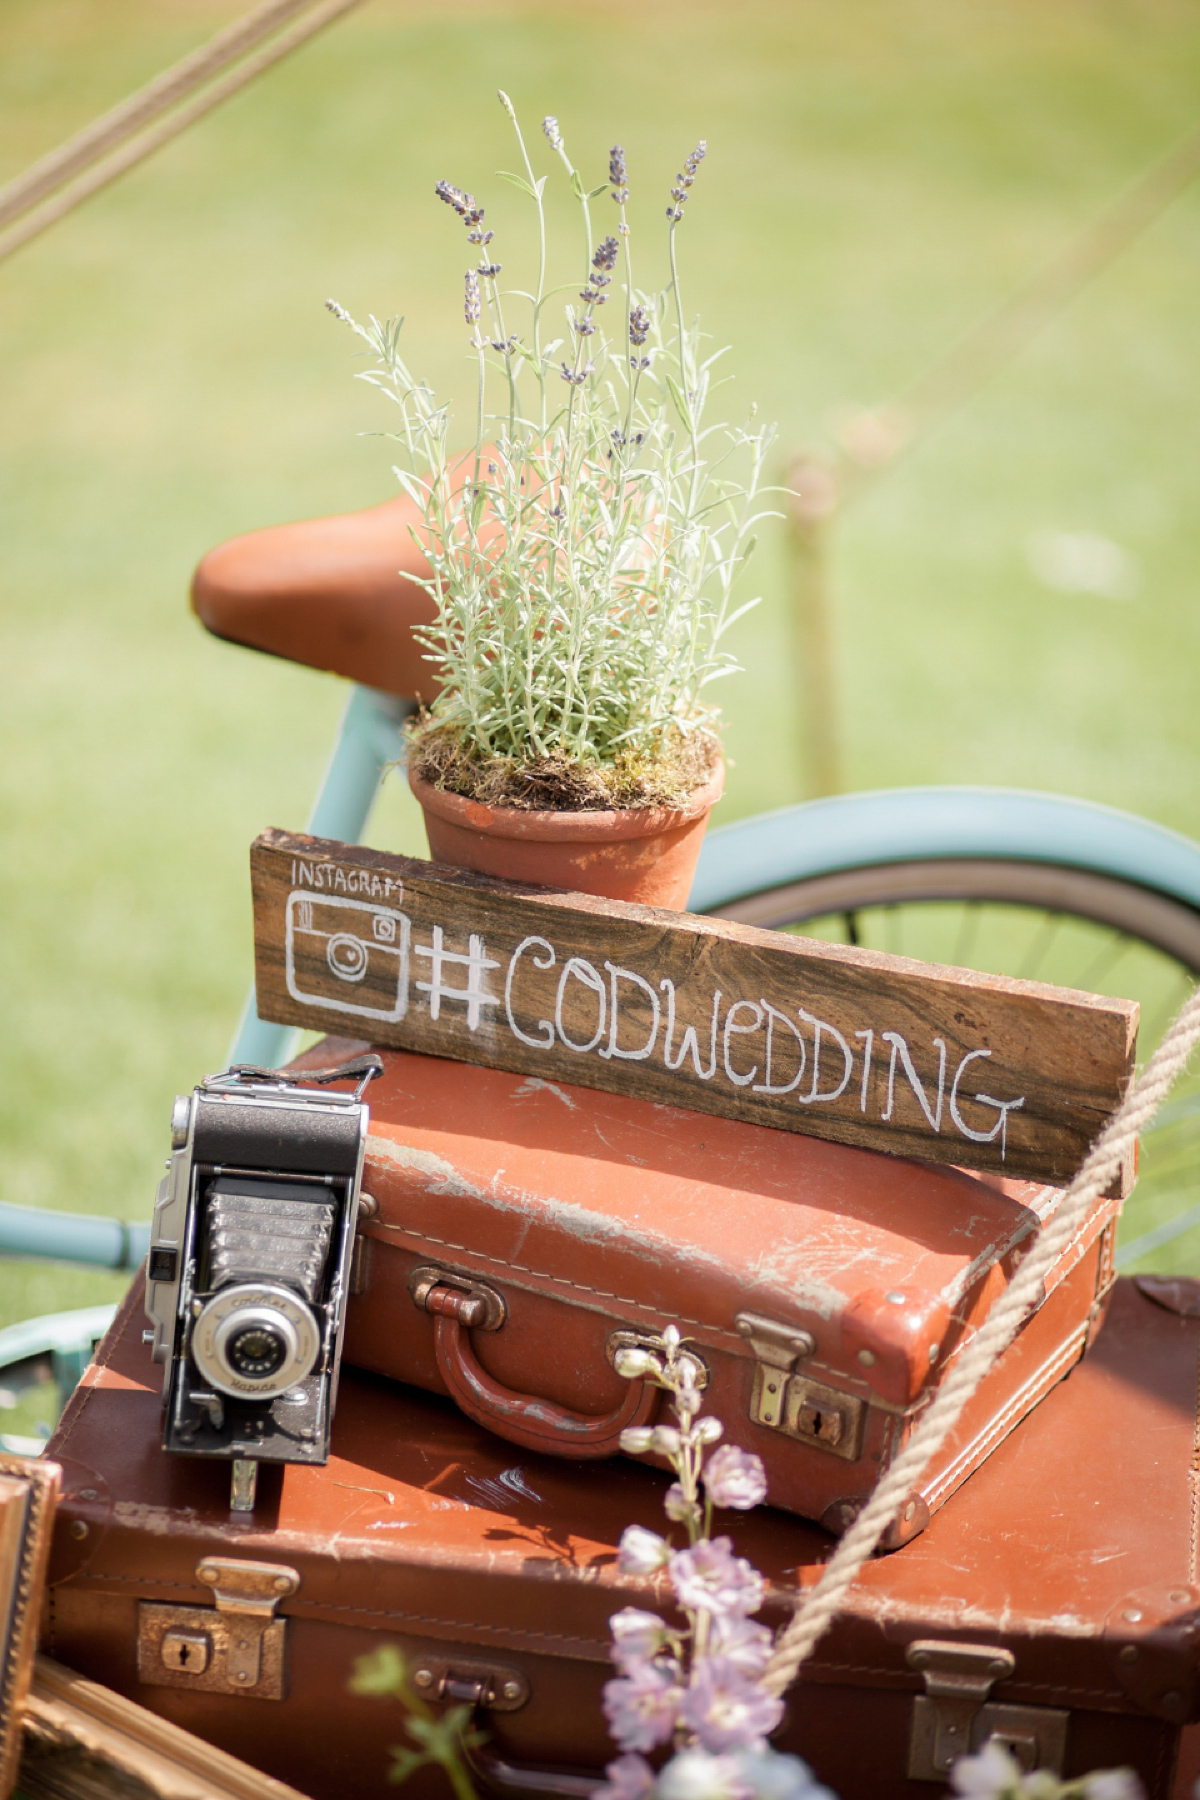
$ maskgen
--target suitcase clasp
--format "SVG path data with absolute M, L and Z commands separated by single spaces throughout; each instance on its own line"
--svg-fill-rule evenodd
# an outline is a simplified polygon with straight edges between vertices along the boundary
M 783 1423 L 785 1400 L 791 1373 L 798 1361 L 814 1353 L 817 1345 L 811 1333 L 749 1312 L 736 1314 L 734 1324 L 739 1334 L 749 1340 L 756 1362 L 755 1386 L 751 1406 L 751 1416 L 754 1421 L 776 1429 Z
M 1025 1773 L 1040 1768 L 1061 1775 L 1065 1756 L 1068 1712 L 1043 1706 L 1019 1706 L 990 1703 L 988 1697 L 995 1682 L 1012 1676 L 1015 1668 L 1015 1656 L 1004 1647 L 922 1639 L 908 1646 L 905 1659 L 924 1676 L 925 1693 L 914 1699 L 909 1749 L 908 1779 L 944 1783 L 954 1760 L 995 1741 L 1004 1747 Z
M 215 1591 L 216 1609 L 142 1602 L 139 1608 L 138 1641 L 138 1680 L 148 1685 L 185 1686 L 264 1699 L 283 1699 L 285 1621 L 274 1617 L 279 1603 L 296 1592 L 301 1582 L 298 1572 L 289 1566 L 212 1556 L 200 1560 L 195 1578 Z

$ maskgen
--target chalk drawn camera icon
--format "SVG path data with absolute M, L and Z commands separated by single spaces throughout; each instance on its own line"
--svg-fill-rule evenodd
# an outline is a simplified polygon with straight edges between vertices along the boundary
M 285 961 L 287 991 L 294 1000 L 340 1013 L 393 1022 L 404 1018 L 408 1002 L 410 920 L 398 911 L 366 901 L 296 890 L 289 895 L 286 912 Z

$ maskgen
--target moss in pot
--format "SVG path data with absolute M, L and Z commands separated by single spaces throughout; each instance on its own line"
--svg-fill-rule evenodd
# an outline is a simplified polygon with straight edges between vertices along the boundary
M 701 358 L 697 326 L 685 322 L 675 242 L 706 147 L 701 143 L 686 159 L 667 204 L 669 282 L 656 293 L 635 286 L 624 151 L 611 150 L 608 181 L 587 190 L 553 118 L 542 129 L 579 205 L 581 282 L 570 282 L 564 322 L 551 326 L 542 176 L 537 177 L 511 103 L 501 94 L 519 143 L 525 173 L 507 176 L 537 209 L 540 255 L 534 291 L 502 287 L 500 249 L 473 195 L 442 181 L 436 194 L 460 217 L 477 262 L 464 276 L 464 311 L 476 374 L 475 443 L 465 454 L 449 451 L 449 408 L 411 374 L 399 351 L 400 321 L 358 323 L 332 301 L 329 307 L 366 341 L 374 363 L 360 374 L 396 405 L 403 459 L 396 476 L 419 509 L 437 621 L 421 633 L 435 697 L 413 727 L 408 770 L 436 860 L 520 880 L 673 907 L 685 905 L 707 817 L 724 783 L 717 714 L 708 697 L 709 685 L 738 666 L 724 644 L 728 630 L 756 601 L 733 605 L 732 584 L 751 551 L 772 428 L 704 423 L 716 355 Z M 595 231 L 591 212 L 603 195 L 616 207 L 613 232 Z

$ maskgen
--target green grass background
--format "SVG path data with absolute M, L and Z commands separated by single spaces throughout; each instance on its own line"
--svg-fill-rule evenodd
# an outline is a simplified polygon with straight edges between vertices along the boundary
M 641 268 L 654 268 L 669 177 L 699 135 L 710 145 L 681 238 L 689 297 L 716 341 L 732 342 L 730 404 L 761 403 L 789 451 L 823 442 L 832 408 L 893 395 L 1195 122 L 1200 14 L 1181 0 L 617 0 L 602 7 L 372 1 L 0 269 L 0 1198 L 23 1204 L 147 1217 L 174 1093 L 222 1062 L 251 967 L 246 846 L 263 825 L 302 826 L 345 692 L 338 682 L 207 640 L 186 611 L 188 574 L 207 546 L 250 526 L 370 503 L 394 492 L 386 445 L 360 435 L 382 417 L 352 373 L 351 340 L 321 308 L 331 292 L 353 310 L 405 313 L 409 356 L 468 398 L 459 308 L 464 244 L 431 188 L 442 175 L 485 197 L 513 273 L 530 238 L 520 198 L 491 175 L 514 160 L 495 88 L 506 87 L 531 127 L 554 111 L 593 182 L 618 137 L 628 149 Z M 847 785 L 977 780 L 1060 790 L 1124 806 L 1200 837 L 1195 421 L 1200 408 L 1195 302 L 1200 266 L 1200 193 L 1187 193 L 1026 352 L 862 500 L 839 525 L 833 567 L 839 705 Z M 235 16 L 218 0 L 5 0 L 0 9 L 0 180 L 5 179 Z M 764 544 L 756 578 L 767 598 L 740 637 L 747 673 L 724 690 L 732 768 L 724 819 L 801 797 L 800 728 L 789 648 L 787 567 L 778 536 Z M 1045 528 L 1104 532 L 1140 559 L 1142 588 L 1130 602 L 1047 592 L 1028 573 L 1027 537 Z M 0 1322 L 117 1293 L 122 1278 L 12 1264 L 0 1268 Z M 386 794 L 373 839 L 418 852 L 421 828 L 404 794 Z

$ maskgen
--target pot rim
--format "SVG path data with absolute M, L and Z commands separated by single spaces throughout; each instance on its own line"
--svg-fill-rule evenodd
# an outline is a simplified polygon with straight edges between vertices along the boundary
M 529 810 L 493 806 L 433 786 L 418 775 L 412 760 L 406 769 L 411 790 L 422 807 L 449 823 L 497 838 L 563 842 L 615 841 L 648 837 L 672 831 L 707 813 L 723 795 L 725 764 L 719 756 L 709 778 L 679 805 L 585 811 Z

